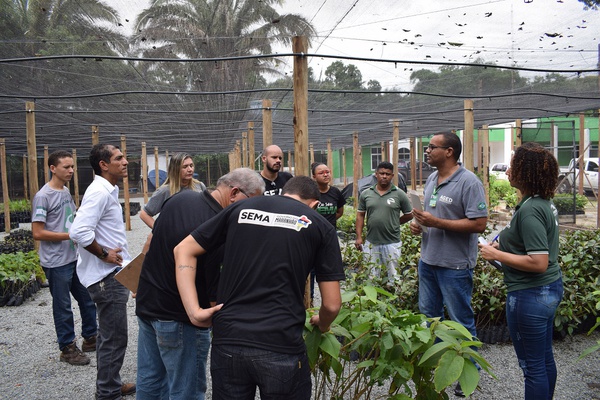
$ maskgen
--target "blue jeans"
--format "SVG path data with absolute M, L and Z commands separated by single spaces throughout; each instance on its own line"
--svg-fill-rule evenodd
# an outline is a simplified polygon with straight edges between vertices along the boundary
M 473 269 L 455 269 L 445 268 L 427 264 L 419 260 L 418 268 L 419 290 L 419 311 L 430 318 L 439 317 L 443 318 L 445 305 L 450 319 L 463 325 L 472 335 L 476 337 L 476 331 L 474 317 L 474 313 L 471 304 L 473 285 Z
M 257 385 L 262 400 L 307 400 L 311 398 L 312 385 L 309 365 L 306 353 L 298 354 L 284 354 L 256 348 L 228 345 L 213 345 L 211 353 L 211 374 L 213 386 L 213 400 L 254 400 Z
M 557 372 L 552 349 L 553 327 L 555 313 L 563 295 L 563 289 L 562 278 L 548 285 L 509 292 L 507 296 L 506 314 L 508 326 L 519 364 L 523 372 L 525 380 L 525 400 L 534 399 L 539 400 L 552 399 L 557 377 Z
M 207 386 L 206 381 L 206 366 L 210 342 L 210 331 L 177 321 L 146 320 L 138 317 L 139 330 L 138 335 L 137 388 L 136 400 L 159 400 L 163 399 L 176 400 L 204 400 Z
M 114 279 L 115 272 L 113 272 L 99 282 L 89 286 L 88 290 L 92 299 L 96 304 L 98 316 L 97 359 L 96 400 L 105 400 L 121 399 L 121 387 L 122 383 L 120 373 L 124 358 L 128 340 L 127 315 L 127 303 L 129 296 L 129 290 L 120 283 Z
M 79 307 L 82 323 L 81 333 L 84 338 L 88 338 L 97 334 L 96 308 L 87 290 L 79 281 L 76 271 L 76 261 L 63 266 L 52 268 L 43 268 L 45 275 L 48 280 L 50 292 L 52 296 L 52 302 L 53 316 L 58 345 L 61 350 L 75 340 L 75 332 L 73 311 L 71 305 L 71 293 L 79 305 Z

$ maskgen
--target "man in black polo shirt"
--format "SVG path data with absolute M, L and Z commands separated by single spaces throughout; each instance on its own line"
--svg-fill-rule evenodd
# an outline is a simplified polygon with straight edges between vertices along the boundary
M 291 178 L 284 187 L 282 196 L 257 197 L 232 206 L 199 227 L 175 248 L 176 271 L 178 287 L 190 319 L 198 326 L 207 326 L 213 323 L 213 345 L 211 355 L 211 373 L 213 385 L 213 400 L 252 398 L 258 385 L 262 397 L 305 400 L 311 397 L 311 376 L 302 335 L 305 319 L 305 310 L 303 302 L 305 282 L 310 271 L 314 266 L 322 300 L 320 312 L 311 318 L 311 323 L 326 332 L 341 308 L 340 282 L 344 276 L 338 240 L 333 226 L 312 208 L 318 204 L 319 191 L 315 182 L 305 175 Z M 196 274 L 196 257 L 223 245 L 225 254 L 217 294 L 217 307 L 202 309 L 193 284 Z
M 261 171 L 261 175 L 265 183 L 266 189 L 263 195 L 270 196 L 282 194 L 282 189 L 286 182 L 293 177 L 291 173 L 281 171 L 283 159 L 283 152 L 277 145 L 269 145 L 264 150 L 261 159 L 263 163 L 263 170 Z
M 192 325 L 181 302 L 175 278 L 175 265 L 173 250 L 176 245 L 200 224 L 211 218 L 232 203 L 263 194 L 265 184 L 256 172 L 247 168 L 239 168 L 218 179 L 216 190 L 208 192 L 181 191 L 166 201 L 153 228 L 153 234 L 149 249 L 145 257 L 136 298 L 136 313 L 139 325 L 137 395 L 139 399 L 157 398 L 170 399 L 203 399 L 206 388 L 206 363 L 210 341 L 209 331 Z M 214 301 L 219 269 L 223 254 L 221 249 L 215 248 L 210 253 L 199 258 L 199 264 L 205 266 L 193 284 L 199 288 L 197 301 L 205 307 L 210 307 L 210 301 Z

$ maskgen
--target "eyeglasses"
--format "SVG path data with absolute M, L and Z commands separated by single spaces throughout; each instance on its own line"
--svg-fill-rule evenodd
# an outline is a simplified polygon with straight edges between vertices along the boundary
M 317 172 L 316 175 L 330 175 L 331 173 L 331 171 L 329 170 L 322 170 L 324 171 Z
M 238 189 L 238 191 L 248 198 L 250 197 L 245 191 L 240 188 L 235 186 L 229 185 L 229 187 L 233 189 L 236 188 Z
M 431 151 L 432 151 L 438 148 L 447 149 L 451 147 L 449 146 L 439 146 L 431 144 L 430 144 L 426 147 Z

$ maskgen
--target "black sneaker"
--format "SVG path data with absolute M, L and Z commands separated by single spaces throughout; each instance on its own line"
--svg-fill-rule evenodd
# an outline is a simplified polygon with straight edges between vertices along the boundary
M 454 388 L 454 395 L 458 397 L 464 398 L 465 396 L 465 395 L 461 387 L 460 382 L 457 382 L 457 383 Z
M 90 359 L 78 348 L 75 342 L 74 342 L 69 345 L 63 348 L 60 355 L 60 361 L 66 362 L 72 365 L 86 365 L 90 363 Z

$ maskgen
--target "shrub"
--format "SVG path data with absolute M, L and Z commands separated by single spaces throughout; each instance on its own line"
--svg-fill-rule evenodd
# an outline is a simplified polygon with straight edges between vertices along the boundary
M 500 200 L 505 201 L 507 208 L 512 208 L 516 207 L 517 203 L 517 194 L 516 189 L 511 186 L 509 181 L 503 180 L 499 180 L 492 176 L 490 176 L 490 188 L 489 192 L 490 200 L 490 209 L 492 209 L 498 205 Z
M 553 200 L 555 206 L 560 214 L 569 214 L 573 212 L 573 194 L 556 194 Z M 583 212 L 588 201 L 586 197 L 577 193 L 575 200 L 575 208 L 576 212 Z
M 38 279 L 43 279 L 44 275 L 39 262 L 39 258 L 36 251 L 20 252 L 10 254 L 0 254 L 0 306 L 9 305 L 20 305 L 29 296 L 39 289 Z
M 400 309 L 394 305 L 396 296 L 380 288 L 367 285 L 356 291 L 347 291 L 342 295 L 343 306 L 330 331 L 324 334 L 309 324 L 309 311 L 305 328 L 305 338 L 310 365 L 315 377 L 314 398 L 347 399 L 371 399 L 375 398 L 396 399 L 416 399 L 449 398 L 444 390 L 458 380 L 467 396 L 475 390 L 479 380 L 479 374 L 472 360 L 476 361 L 485 370 L 491 373 L 489 364 L 472 348 L 481 346 L 462 325 L 453 322 L 427 318 L 423 315 Z M 387 393 L 381 397 L 376 397 L 372 390 L 376 386 L 387 386 Z M 414 393 L 408 384 L 409 380 L 414 383 Z

